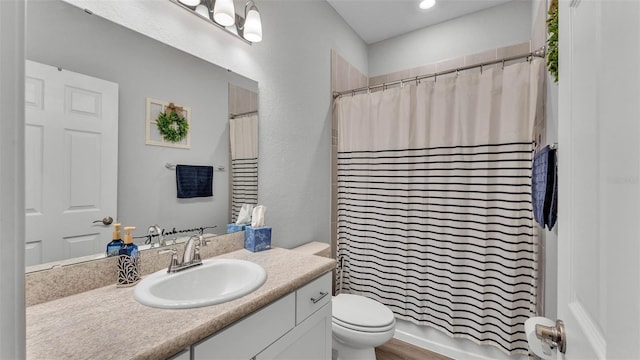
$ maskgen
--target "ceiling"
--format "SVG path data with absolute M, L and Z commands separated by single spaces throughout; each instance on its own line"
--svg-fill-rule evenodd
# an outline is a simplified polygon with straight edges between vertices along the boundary
M 508 2 L 513 0 L 437 0 L 436 5 L 429 10 L 421 10 L 418 6 L 420 0 L 327 0 L 330 4 L 365 42 L 370 44 L 410 32 L 422 28 Z

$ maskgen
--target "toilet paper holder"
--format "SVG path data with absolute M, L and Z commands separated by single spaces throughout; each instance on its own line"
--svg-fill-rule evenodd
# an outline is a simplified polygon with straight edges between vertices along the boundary
M 564 324 L 562 320 L 556 320 L 555 326 L 546 326 L 539 324 L 536 325 L 535 328 L 536 337 L 549 345 L 553 349 L 557 347 L 561 353 L 566 353 L 566 335 L 564 327 Z

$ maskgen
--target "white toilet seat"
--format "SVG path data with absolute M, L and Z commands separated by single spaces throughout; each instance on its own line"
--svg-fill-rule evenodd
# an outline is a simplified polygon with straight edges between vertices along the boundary
M 381 326 L 375 327 L 363 326 L 355 324 L 348 323 L 340 320 L 334 317 L 333 316 L 332 323 L 347 329 L 367 333 L 377 333 L 386 332 L 394 328 L 395 328 L 395 318 L 388 325 L 380 327 Z

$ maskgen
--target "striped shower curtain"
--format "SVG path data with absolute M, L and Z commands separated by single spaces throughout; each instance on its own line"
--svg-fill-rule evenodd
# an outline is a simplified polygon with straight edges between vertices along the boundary
M 240 209 L 243 204 L 248 204 L 257 205 L 258 196 L 258 114 L 249 115 L 230 119 L 230 137 L 232 177 L 231 182 L 231 216 L 232 222 L 236 222 Z
M 505 67 L 450 76 L 370 93 L 341 97 L 335 101 L 338 120 L 338 233 L 339 284 L 344 292 L 360 294 L 377 300 L 388 306 L 398 318 L 437 329 L 453 337 L 467 338 L 479 344 L 490 344 L 509 354 L 528 353 L 523 323 L 536 311 L 537 258 L 538 254 L 531 204 L 531 167 L 533 151 L 533 124 L 537 117 L 543 116 L 542 104 L 544 64 L 541 58 Z

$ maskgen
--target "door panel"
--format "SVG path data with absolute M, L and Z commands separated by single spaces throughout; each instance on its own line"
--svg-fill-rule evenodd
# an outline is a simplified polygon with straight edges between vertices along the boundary
M 600 4 L 594 0 L 593 1 L 561 2 L 560 15 L 567 15 L 560 18 L 561 48 L 559 95 L 559 160 L 558 283 L 558 317 L 564 321 L 567 335 L 567 346 L 566 359 L 592 359 L 604 357 L 603 335 L 602 283 L 600 274 L 604 269 L 604 254 L 599 246 L 600 232 L 599 180 L 600 176 L 598 105 L 598 77 L 593 75 L 593 69 L 597 68 L 599 59 L 593 55 L 597 32 L 597 20 Z
M 111 229 L 101 224 L 92 222 L 107 216 L 117 218 L 117 173 L 118 85 L 107 81 L 33 62 L 27 60 L 26 69 L 26 217 L 26 264 L 31 265 L 104 252 L 111 235 Z
M 558 245 L 558 317 L 564 321 L 567 338 L 567 352 L 559 357 L 565 359 L 640 359 L 640 283 L 639 279 L 640 229 L 637 225 L 640 213 L 640 73 L 638 66 L 640 59 L 640 2 L 620 0 L 573 0 L 560 2 L 560 63 L 558 141 L 559 188 Z

